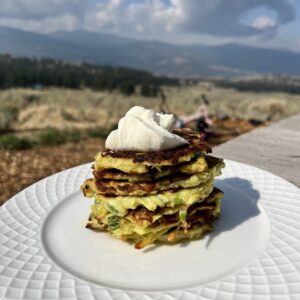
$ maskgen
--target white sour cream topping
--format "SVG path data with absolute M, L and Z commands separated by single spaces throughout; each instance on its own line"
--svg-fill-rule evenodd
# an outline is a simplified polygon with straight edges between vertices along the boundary
M 111 132 L 106 141 L 105 147 L 112 150 L 114 150 L 145 151 L 143 152 L 166 150 L 175 148 L 181 145 L 188 144 L 186 140 L 179 136 L 170 132 L 174 123 L 175 119 L 172 114 L 157 113 L 152 110 L 137 106 L 133 106 L 126 114 L 123 118 L 121 118 L 118 124 L 118 129 Z

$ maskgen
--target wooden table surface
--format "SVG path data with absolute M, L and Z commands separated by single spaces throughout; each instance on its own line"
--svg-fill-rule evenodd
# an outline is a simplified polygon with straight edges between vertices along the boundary
M 254 130 L 249 133 L 242 135 L 224 144 L 213 148 L 213 155 L 255 166 L 275 174 L 300 187 L 300 115 L 295 115 L 272 125 L 271 126 Z

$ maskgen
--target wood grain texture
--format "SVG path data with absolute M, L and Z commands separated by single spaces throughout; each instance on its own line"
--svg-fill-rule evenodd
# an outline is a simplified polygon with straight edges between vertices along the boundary
M 224 144 L 213 148 L 213 155 L 245 163 L 264 169 L 281 177 L 300 187 L 300 114 L 283 120 L 266 128 L 257 129 L 234 139 Z

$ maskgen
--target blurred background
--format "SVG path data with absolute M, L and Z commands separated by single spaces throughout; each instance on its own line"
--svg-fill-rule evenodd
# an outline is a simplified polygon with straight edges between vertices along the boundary
M 0 184 L 3 188 L 0 197 L 0 204 L 28 185 L 55 172 L 92 160 L 96 152 L 102 149 L 107 134 L 115 128 L 120 117 L 134 104 L 176 115 L 176 126 L 181 127 L 187 126 L 204 133 L 206 138 L 212 146 L 223 143 L 239 135 L 259 127 L 267 126 L 279 120 L 300 112 L 300 1 L 292 0 L 138 0 L 60 0 L 1 0 L 0 17 Z

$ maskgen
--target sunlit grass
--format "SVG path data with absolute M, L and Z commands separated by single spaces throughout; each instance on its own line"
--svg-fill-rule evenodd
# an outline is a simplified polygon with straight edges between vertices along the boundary
M 110 129 L 124 114 L 129 108 L 135 105 L 139 105 L 159 111 L 161 102 L 159 98 L 143 97 L 138 95 L 126 96 L 116 93 L 93 91 L 88 89 L 78 90 L 51 88 L 42 90 L 24 89 L 19 88 L 0 91 L 0 130 L 6 128 L 13 129 L 17 131 L 39 130 L 51 127 L 61 130 L 72 127 L 82 130 L 90 128 L 98 128 L 90 135 L 107 136 L 105 130 Z M 225 116 L 273 122 L 300 112 L 300 95 L 293 95 L 282 93 L 263 93 L 241 92 L 230 89 L 200 86 L 187 86 L 183 87 L 170 87 L 164 89 L 167 100 L 168 111 L 179 116 L 193 113 L 201 103 L 201 95 L 204 94 L 209 101 L 209 110 L 211 114 L 221 118 Z M 9 106 L 11 111 L 6 110 Z

